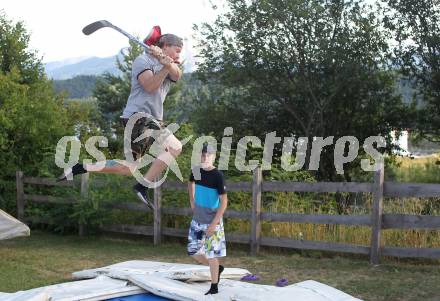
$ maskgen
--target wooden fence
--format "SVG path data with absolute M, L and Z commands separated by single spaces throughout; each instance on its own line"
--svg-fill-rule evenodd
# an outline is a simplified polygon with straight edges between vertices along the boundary
M 406 248 L 381 246 L 381 229 L 423 229 L 440 230 L 440 216 L 409 215 L 403 214 L 383 214 L 383 197 L 398 197 L 402 198 L 415 197 L 419 198 L 432 197 L 440 197 L 440 184 L 399 183 L 395 182 L 384 182 L 384 172 L 383 168 L 376 172 L 372 183 L 341 182 L 322 182 L 312 183 L 263 181 L 261 168 L 254 169 L 253 182 L 233 182 L 227 183 L 228 191 L 237 191 L 252 192 L 252 209 L 249 213 L 231 210 L 226 211 L 224 217 L 247 220 L 251 220 L 251 230 L 249 234 L 227 233 L 227 241 L 232 242 L 250 244 L 250 251 L 253 256 L 258 253 L 260 246 L 267 246 L 352 253 L 369 255 L 371 264 L 379 264 L 380 256 L 440 258 L 440 248 Z M 371 215 L 355 215 L 299 214 L 262 212 L 261 207 L 262 196 L 263 192 L 315 192 L 319 193 L 330 192 L 371 193 L 373 198 L 373 206 Z M 290 238 L 276 237 L 265 237 L 261 235 L 261 221 L 282 222 L 367 226 L 371 227 L 371 246 L 366 246 L 318 241 L 296 240 Z M 156 209 L 153 213 L 154 219 L 153 226 L 119 225 L 106 226 L 102 230 L 134 234 L 149 235 L 154 236 L 154 244 L 160 244 L 162 236 L 187 237 L 187 229 L 177 229 L 162 226 L 161 216 L 166 214 L 190 216 L 192 213 L 190 208 L 162 208 L 161 204 L 162 196 L 162 189 L 187 190 L 187 184 L 178 182 L 166 182 L 154 190 L 154 201 Z M 16 174 L 17 196 L 17 210 L 18 220 L 27 221 L 24 215 L 24 207 L 26 202 L 46 203 L 74 203 L 75 199 L 67 199 L 49 196 L 24 194 L 24 184 L 75 187 L 73 181 L 57 183 L 52 179 L 27 177 L 20 170 Z M 112 208 L 149 212 L 148 207 L 140 203 L 118 203 Z M 83 174 L 81 178 L 81 197 L 87 197 L 89 183 L 88 174 Z M 84 226 L 79 224 L 79 234 L 84 235 Z

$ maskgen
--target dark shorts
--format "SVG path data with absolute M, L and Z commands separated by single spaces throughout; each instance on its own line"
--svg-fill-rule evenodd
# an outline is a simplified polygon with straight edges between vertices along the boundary
M 150 130 L 161 130 L 165 128 L 164 123 L 155 119 L 146 117 L 142 117 L 137 120 L 133 127 L 130 139 L 131 147 L 131 151 L 134 159 L 136 160 L 143 156 L 149 149 L 155 140 L 153 137 L 149 136 L 144 139 L 135 142 L 135 140 L 143 134 Z M 121 118 L 124 128 L 125 128 L 129 119 Z

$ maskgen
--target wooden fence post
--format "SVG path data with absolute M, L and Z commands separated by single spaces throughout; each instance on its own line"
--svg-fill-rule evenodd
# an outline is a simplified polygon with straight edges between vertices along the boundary
M 24 222 L 24 186 L 23 181 L 24 175 L 22 171 L 16 171 L 16 186 L 17 198 L 16 202 L 17 210 L 17 219 L 23 222 Z
M 380 169 L 376 171 L 374 176 L 373 199 L 373 203 L 371 220 L 372 232 L 371 238 L 370 259 L 370 264 L 379 264 L 380 260 L 380 252 L 381 230 L 382 226 L 383 206 L 384 175 L 384 166 L 385 165 L 381 164 Z
M 257 167 L 253 172 L 252 195 L 252 201 L 251 224 L 251 236 L 250 240 L 251 244 L 251 255 L 254 256 L 259 252 L 261 232 L 261 208 L 262 186 L 262 171 L 261 167 Z
M 85 173 L 81 175 L 81 182 L 80 193 L 82 198 L 86 199 L 88 196 L 89 178 L 89 173 Z M 78 226 L 79 228 L 79 236 L 82 237 L 85 235 L 86 231 L 86 225 L 80 222 Z
M 154 215 L 154 224 L 153 228 L 154 236 L 154 245 L 159 245 L 161 242 L 162 231 L 161 218 L 161 200 L 162 196 L 161 185 L 154 188 L 154 206 L 155 208 L 153 213 Z

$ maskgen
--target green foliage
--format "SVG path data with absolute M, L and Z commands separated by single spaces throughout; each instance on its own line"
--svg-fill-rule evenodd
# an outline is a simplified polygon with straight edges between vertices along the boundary
M 31 229 L 40 229 L 49 231 L 60 234 L 77 233 L 78 226 L 71 217 L 74 213 L 72 205 L 60 204 L 30 204 L 25 207 L 25 216 L 33 218 L 30 222 Z
M 29 175 L 50 175 L 54 168 L 54 153 L 56 144 L 59 139 L 70 132 L 67 111 L 61 98 L 54 95 L 50 82 L 46 79 L 40 59 L 36 58 L 35 52 L 28 49 L 29 35 L 21 22 L 13 23 L 2 13 L 0 17 L 0 51 L 2 55 L 0 59 L 0 126 L 2 130 L 0 134 L 0 163 L 2 167 L 0 174 L 5 177 L 13 178 L 16 170 L 22 170 Z
M 16 197 L 16 183 L 13 181 L 9 180 L 5 180 L 2 178 L 4 177 L 0 178 L 0 208 L 5 211 L 12 215 L 15 215 L 16 211 L 16 205 L 15 201 Z
M 81 197 L 73 206 L 73 213 L 68 217 L 76 221 L 80 224 L 85 225 L 90 232 L 91 227 L 95 228 L 98 226 L 102 225 L 102 216 L 105 216 L 100 209 L 99 202 L 94 198 L 89 198 L 85 199 Z
M 411 158 L 400 159 L 398 162 L 399 164 L 393 166 L 385 173 L 390 173 L 394 174 L 393 181 L 401 182 L 414 183 L 440 183 L 440 164 L 439 157 L 427 157 L 429 158 L 409 159 Z
M 198 30 L 204 59 L 197 76 L 187 75 L 172 88 L 165 103 L 165 117 L 168 122 L 183 122 L 176 135 L 179 139 L 194 136 L 177 160 L 185 181 L 189 176 L 193 142 L 198 134 L 213 134 L 219 142 L 227 125 L 234 128 L 234 141 L 245 135 L 255 135 L 261 138 L 268 132 L 276 130 L 279 136 L 332 136 L 355 135 L 361 142 L 369 135 L 388 136 L 391 129 L 401 129 L 410 125 L 414 107 L 406 107 L 395 92 L 398 73 L 387 68 L 390 51 L 388 41 L 390 32 L 384 29 L 377 11 L 359 1 L 285 0 L 246 1 L 228 0 L 229 11 L 220 15 L 215 23 L 204 25 Z M 65 101 L 53 93 L 52 84 L 45 77 L 41 62 L 28 47 L 29 36 L 21 23 L 14 24 L 2 14 L 0 20 L 0 151 L 1 176 L 0 187 L 0 207 L 10 209 L 14 207 L 14 185 L 2 178 L 13 180 L 16 169 L 24 170 L 26 175 L 54 176 L 54 153 L 57 140 L 65 135 L 75 135 L 83 144 L 90 136 L 103 135 L 109 139 L 109 147 L 103 150 L 108 158 L 122 158 L 122 128 L 119 119 L 130 92 L 132 61 L 143 51 L 133 43 L 118 63 L 122 76 L 104 75 L 98 79 L 93 93 L 94 98 L 86 101 L 72 100 Z M 52 194 L 80 199 L 75 205 L 52 205 L 32 204 L 26 205 L 26 215 L 39 217 L 54 224 L 45 228 L 62 233 L 76 231 L 78 223 L 86 224 L 92 230 L 103 224 L 131 224 L 152 225 L 152 214 L 115 209 L 107 210 L 107 205 L 120 202 L 138 202 L 125 178 L 118 176 L 102 176 L 108 181 L 104 187 L 91 186 L 88 199 L 81 199 L 77 191 L 65 190 L 30 189 L 26 192 Z M 426 120 L 432 120 L 432 129 L 436 129 L 438 114 L 434 82 L 438 60 L 435 36 L 439 31 L 418 31 L 411 18 L 436 20 L 436 5 L 431 10 L 424 1 L 420 7 L 412 7 L 410 1 L 391 2 L 401 16 L 413 16 L 399 23 L 408 37 L 415 33 L 420 45 L 433 45 L 433 53 L 426 52 L 426 47 L 402 50 L 401 55 L 418 54 L 422 65 L 406 65 L 418 76 L 429 105 L 424 108 Z M 368 213 L 371 205 L 366 197 L 355 195 L 353 201 L 361 200 L 362 210 L 352 203 L 352 195 L 330 194 L 264 193 L 262 206 L 264 211 L 332 214 L 343 213 Z M 368 244 L 370 229 L 332 226 L 270 224 L 263 223 L 263 234 L 329 240 Z M 263 172 L 265 180 L 314 182 L 318 179 L 341 180 L 334 172 L 333 154 L 325 150 L 318 175 L 306 171 L 286 172 L 279 167 L 280 151 L 278 147 L 272 170 Z M 391 243 L 398 244 L 403 237 L 408 244 L 417 244 L 421 236 L 424 244 L 438 245 L 439 239 L 428 233 L 421 235 L 415 232 L 407 234 L 390 233 L 387 237 Z M 249 211 L 251 207 L 251 193 L 229 192 L 229 209 Z M 174 207 L 189 207 L 187 192 L 164 191 L 164 205 Z M 407 171 L 412 178 L 423 178 L 438 183 L 438 165 Z M 409 213 L 440 214 L 434 201 L 421 201 L 412 208 L 403 208 Z M 371 174 L 359 173 L 359 158 L 347 168 L 344 180 L 358 179 L 371 181 Z M 228 181 L 251 181 L 252 173 L 239 171 L 232 164 L 225 173 Z M 190 217 L 164 217 L 164 225 L 186 229 Z M 230 219 L 226 224 L 227 231 L 249 231 L 249 222 Z M 262 148 L 250 148 L 247 159 L 261 159 Z M 395 213 L 401 204 L 394 200 L 386 209 Z M 87 77 L 81 77 L 74 91 L 82 89 Z M 392 170 L 393 176 L 404 177 L 402 171 Z M 235 157 L 233 152 L 229 163 L 234 163 Z M 170 174 L 168 180 L 176 180 L 175 175 Z M 83 150 L 81 159 L 88 157 Z M 394 162 L 392 157 L 386 162 Z
M 57 142 L 64 136 L 77 136 L 85 139 L 97 133 L 97 128 L 90 120 L 95 111 L 92 103 L 83 103 L 72 101 L 65 103 L 62 97 L 54 93 L 52 83 L 46 78 L 41 61 L 36 56 L 35 51 L 28 49 L 29 35 L 21 22 L 13 23 L 2 13 L 0 17 L 0 51 L 1 55 L 0 60 L 0 160 L 1 169 L 0 196 L 1 208 L 7 209 L 11 213 L 15 211 L 15 193 L 14 184 L 16 171 L 21 170 L 28 176 L 55 177 L 60 171 L 54 161 Z M 63 223 L 66 221 L 71 209 L 69 206 L 47 207 L 41 207 L 29 205 L 27 209 L 44 211 L 49 220 L 57 221 L 60 228 L 56 231 L 64 231 Z M 45 189 L 32 189 L 36 193 Z
M 68 121 L 66 110 L 61 99 L 54 96 L 49 82 L 44 79 L 30 85 L 20 83 L 21 76 L 18 70 L 14 68 L 10 73 L 0 73 L 0 126 L 3 130 L 0 134 L 0 163 L 2 167 L 1 174 L 9 176 L 14 175 L 16 170 L 20 169 L 29 174 L 48 175 L 51 161 L 53 166 L 55 147 L 58 140 L 63 136 L 67 134 L 66 125 Z M 42 161 L 48 165 L 43 166 Z
M 422 108 L 419 110 L 417 118 L 413 123 L 413 127 L 417 129 L 422 136 L 434 141 L 440 141 L 440 21 L 440 4 L 438 1 L 424 0 L 414 1 L 408 0 L 383 0 L 387 5 L 387 9 L 385 12 L 384 25 L 394 33 L 393 37 L 397 44 L 394 50 L 394 63 L 399 67 L 403 76 L 407 78 L 415 89 L 414 98 L 418 99 L 422 104 Z
M 304 2 L 299 0 L 246 2 L 235 0 L 228 0 L 228 10 L 220 15 L 213 24 L 205 24 L 197 28 L 203 60 L 199 68 L 199 76 L 209 87 L 211 93 L 201 97 L 195 120 L 201 123 L 206 131 L 221 135 L 220 130 L 227 126 L 232 126 L 239 137 L 251 133 L 262 138 L 265 133 L 276 130 L 279 136 L 306 136 L 311 143 L 313 136 L 325 137 L 334 136 L 334 140 L 346 135 L 353 135 L 363 142 L 366 137 L 378 135 L 385 136 L 390 143 L 390 130 L 401 128 L 408 124 L 412 112 L 395 93 L 395 73 L 387 70 L 389 52 L 387 31 L 383 30 L 376 10 L 360 1 L 325 1 L 317 0 Z M 341 180 L 333 166 L 333 151 L 324 150 L 317 175 L 318 179 Z M 360 168 L 357 161 L 346 166 L 345 180 L 349 179 L 351 170 Z M 391 152 L 391 146 L 389 142 L 386 151 Z
M 65 93 L 68 98 L 84 98 L 91 97 L 96 83 L 97 77 L 93 75 L 80 75 L 70 79 L 60 80 L 53 80 L 53 86 L 56 93 Z
M 16 78 L 18 83 L 30 85 L 41 81 L 45 79 L 44 67 L 40 59 L 35 51 L 28 48 L 30 36 L 24 26 L 24 22 L 19 22 L 15 23 L 8 19 L 3 10 L 0 10 L 0 71 L 5 74 L 12 72 L 16 68 L 16 74 L 20 74 L 18 78 Z

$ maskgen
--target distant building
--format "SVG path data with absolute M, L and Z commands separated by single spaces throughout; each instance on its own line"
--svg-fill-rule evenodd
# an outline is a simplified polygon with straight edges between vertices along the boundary
M 398 155 L 405 156 L 410 156 L 411 154 L 409 151 L 408 141 L 409 135 L 408 131 L 399 131 L 401 132 L 396 131 L 392 131 L 391 134 L 392 139 L 392 143 L 398 146 L 398 149 L 394 150 L 394 153 Z

